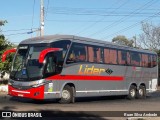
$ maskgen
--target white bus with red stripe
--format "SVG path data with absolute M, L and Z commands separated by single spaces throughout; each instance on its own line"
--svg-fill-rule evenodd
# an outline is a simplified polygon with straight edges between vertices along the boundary
M 75 102 L 76 97 L 108 96 L 115 95 L 126 95 L 130 99 L 141 98 L 145 98 L 148 93 L 156 92 L 157 88 L 158 69 L 157 62 L 157 54 L 152 51 L 143 50 L 132 48 L 125 46 L 118 45 L 104 41 L 97 40 L 81 37 L 69 35 L 54 35 L 50 36 L 39 37 L 33 38 L 22 41 L 16 49 L 7 50 L 2 57 L 2 61 L 5 61 L 7 55 L 11 52 L 15 52 L 15 54 L 11 69 L 9 84 L 8 86 L 9 90 L 8 94 L 12 96 L 16 96 L 34 99 L 60 99 L 60 103 L 68 103 Z

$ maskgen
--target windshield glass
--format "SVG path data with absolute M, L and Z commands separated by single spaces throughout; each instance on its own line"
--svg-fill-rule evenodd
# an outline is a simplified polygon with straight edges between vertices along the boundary
M 13 62 L 11 71 L 10 78 L 16 80 L 35 80 L 40 79 L 43 77 L 52 76 L 52 75 L 60 73 L 62 70 L 65 57 L 68 50 L 71 42 L 68 40 L 61 40 L 53 42 L 50 44 L 43 43 L 31 45 L 21 45 L 19 46 Z M 41 51 L 47 48 L 60 48 L 63 50 L 59 52 L 59 51 L 46 55 L 46 57 L 48 56 L 47 62 L 49 63 L 47 64 L 46 62 L 45 64 L 41 63 L 39 63 L 39 56 Z M 51 59 L 56 59 L 56 61 L 54 61 L 54 64 L 51 64 Z M 47 70 L 50 70 L 48 73 Z M 47 67 L 44 66 L 47 65 Z M 51 69 L 52 68 L 54 69 Z M 46 74 L 48 75 L 45 75 Z
M 29 79 L 37 77 L 39 78 L 42 77 L 42 70 L 43 64 L 40 64 L 38 60 L 40 52 L 45 49 L 47 48 L 47 46 L 42 44 L 38 45 L 38 44 L 36 45 L 27 45 L 23 46 L 25 45 L 19 47 L 18 50 L 18 51 L 15 57 L 12 68 L 11 75 L 12 78 L 20 80 L 23 79 Z

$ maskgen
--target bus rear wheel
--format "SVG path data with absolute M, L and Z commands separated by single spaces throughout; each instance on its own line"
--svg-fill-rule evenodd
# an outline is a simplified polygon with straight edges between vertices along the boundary
M 129 92 L 127 98 L 130 100 L 132 100 L 136 98 L 136 86 L 132 85 L 131 85 L 129 89 Z
M 73 91 L 72 87 L 71 87 L 68 85 L 67 85 L 63 88 L 61 98 L 59 102 L 64 104 L 71 103 L 73 99 L 74 95 L 73 96 Z
M 138 90 L 137 91 L 137 98 L 140 99 L 145 99 L 146 97 L 146 90 L 145 86 L 140 85 Z

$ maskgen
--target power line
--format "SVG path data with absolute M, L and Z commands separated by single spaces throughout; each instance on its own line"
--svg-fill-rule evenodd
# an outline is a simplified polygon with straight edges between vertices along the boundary
M 9 32 L 13 32 L 20 31 L 24 31 L 31 30 L 31 29 L 18 29 L 14 30 L 11 30 L 1 31 L 2 33 Z M 33 28 L 32 27 L 32 31 L 34 29 L 39 29 L 37 28 Z
M 102 10 L 89 10 L 79 9 L 73 8 L 75 9 L 70 8 L 69 10 L 67 9 L 63 9 L 63 8 L 55 10 L 57 9 L 52 10 L 54 11 L 49 11 L 49 13 L 57 14 L 72 15 L 95 15 L 104 16 L 112 13 L 116 13 L 112 15 L 121 14 L 129 14 L 127 13 L 126 13 L 122 12 L 122 8 L 118 11 L 116 10 L 118 9 L 122 6 L 120 6 L 115 9 L 113 9 L 114 11 L 104 10 L 106 9 Z M 146 9 L 148 8 L 144 9 L 148 12 L 142 13 L 133 13 L 136 14 L 150 14 L 148 13 L 152 14 L 150 12 L 154 10 L 154 11 L 156 10 L 160 10 L 160 9 Z M 134 10 L 132 9 L 127 9 L 127 12 L 129 12 L 130 10 Z M 48 7 L 46 11 L 47 11 L 48 14 Z M 115 10 L 118 12 L 114 12 Z M 126 10 L 124 11 L 126 12 Z M 123 7 L 123 4 L 122 5 Z M 148 11 L 149 10 L 151 11 Z
M 106 18 L 104 16 L 103 18 L 92 24 L 84 28 L 84 29 L 77 33 L 78 34 L 79 34 L 92 27 L 101 21 L 102 21 Z M 116 9 L 107 15 L 114 13 L 115 12 L 122 7 L 127 3 L 130 1 L 128 0 L 126 1 L 118 7 L 116 8 L 118 9 Z
M 97 13 L 95 14 L 100 13 L 105 13 L 109 12 L 109 13 L 113 11 L 114 10 L 120 9 L 118 8 L 120 7 L 112 8 L 71 8 L 61 7 L 57 8 L 55 7 L 52 9 L 48 8 L 47 11 L 50 13 L 55 13 L 53 14 L 57 13 L 58 15 L 58 13 L 62 14 L 60 13 L 65 14 L 70 14 L 81 13 L 83 16 L 83 13 L 95 13 L 93 14 Z M 128 13 L 130 11 L 136 10 L 132 8 L 122 8 L 117 12 L 126 11 L 127 9 Z M 160 10 L 160 9 L 152 9 L 146 8 L 145 11 L 149 11 L 148 12 Z M 116 3 L 113 5 L 111 6 L 116 6 L 114 5 L 118 3 Z
M 138 11 L 140 12 L 141 11 L 144 9 L 149 7 L 153 4 L 159 0 L 153 1 L 155 0 L 152 0 L 148 2 L 137 9 L 132 12 L 127 16 L 120 18 L 117 22 L 113 22 L 113 23 L 109 25 L 104 27 L 104 28 L 101 29 L 96 32 L 95 32 L 87 36 L 90 37 L 88 36 L 93 36 L 99 34 L 100 34 L 106 30 L 121 23 L 125 21 L 126 20 L 128 19 L 125 19 L 131 16 Z
M 71 22 L 71 23 L 74 22 L 97 22 L 101 23 L 114 22 L 118 22 L 118 20 L 110 20 L 100 21 L 100 22 L 97 20 L 66 20 L 56 19 L 54 20 L 48 20 L 46 21 L 53 22 L 68 22 L 66 23 Z M 136 22 L 140 20 L 138 20 L 129 20 L 126 22 Z M 160 16 L 155 16 L 158 17 Z M 160 20 L 155 20 L 158 21 Z
M 87 16 L 118 16 L 116 17 L 123 16 L 129 16 L 127 15 L 131 13 L 113 13 L 115 14 L 107 13 L 109 14 L 103 13 L 70 13 L 60 12 L 56 12 L 53 14 L 57 14 L 68 15 L 74 15 Z M 132 15 L 139 15 L 141 18 L 141 16 L 144 17 L 142 15 L 154 14 L 150 12 L 145 12 L 143 13 L 133 13 Z M 138 16 L 136 16 L 136 17 L 137 17 Z
M 118 3 L 120 1 L 118 0 L 111 5 L 112 6 Z M 99 20 L 93 23 L 96 23 L 102 19 L 105 17 L 102 18 Z M 89 25 L 90 26 L 93 24 Z M 96 17 L 95 16 L 95 18 L 96 18 Z M 82 26 L 83 26 L 83 25 L 82 24 Z M 76 30 L 77 30 L 77 29 L 76 28 Z
M 3 36 L 7 36 L 20 35 L 25 34 L 29 34 L 39 31 L 39 29 L 33 31 L 32 30 L 27 32 L 16 33 L 5 35 Z
M 109 37 L 117 34 L 128 30 L 133 28 L 140 24 L 138 21 L 137 23 L 136 23 L 132 25 L 122 29 L 119 31 L 114 33 L 100 39 L 105 39 Z M 160 15 L 160 12 L 156 13 L 153 15 L 143 20 L 144 21 L 146 21 L 152 19 L 158 15 Z

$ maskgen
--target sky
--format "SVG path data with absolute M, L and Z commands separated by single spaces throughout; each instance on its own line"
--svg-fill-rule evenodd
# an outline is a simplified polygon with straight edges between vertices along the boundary
M 160 21 L 160 0 L 44 0 L 45 21 L 44 26 L 44 35 L 63 34 L 75 35 L 79 36 L 93 38 L 107 41 L 111 41 L 115 37 L 118 35 L 123 35 L 128 38 L 132 38 L 134 36 L 138 36 L 142 33 L 141 24 L 142 21 L 151 23 L 155 25 L 159 25 Z M 7 40 L 13 43 L 17 44 L 23 40 L 29 38 L 39 36 L 39 32 L 35 30 L 41 27 L 40 26 L 40 0 L 0 0 L 0 20 L 6 20 L 9 22 L 2 27 L 2 32 L 6 37 Z M 31 34 L 30 31 L 36 31 Z

